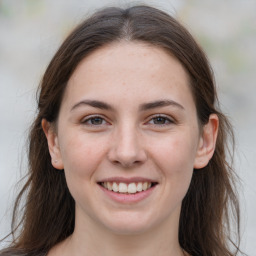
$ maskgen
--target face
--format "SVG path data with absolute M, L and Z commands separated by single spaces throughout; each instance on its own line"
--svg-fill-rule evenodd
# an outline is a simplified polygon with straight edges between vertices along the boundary
M 76 202 L 76 215 L 77 221 L 91 223 L 99 228 L 122 234 L 145 232 L 157 227 L 164 227 L 177 226 L 182 201 L 188 189 L 194 167 L 203 167 L 210 158 L 203 157 L 205 144 L 204 137 L 199 131 L 196 109 L 190 89 L 188 76 L 179 61 L 161 49 L 141 43 L 122 42 L 109 45 L 94 52 L 83 60 L 78 66 L 68 82 L 58 117 L 56 130 L 44 128 L 48 141 L 53 165 L 59 169 L 64 169 L 69 189 Z

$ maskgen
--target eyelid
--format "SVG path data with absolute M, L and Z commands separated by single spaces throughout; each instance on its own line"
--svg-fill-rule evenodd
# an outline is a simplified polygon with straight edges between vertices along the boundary
M 165 124 L 149 124 L 151 125 L 158 126 L 156 127 L 162 126 L 166 126 L 171 125 L 177 122 L 176 121 L 173 117 L 168 116 L 170 115 L 160 114 L 156 114 L 154 115 L 153 115 L 149 117 L 147 122 L 145 123 L 147 124 L 155 118 L 159 118 L 158 117 L 166 119 L 169 122 Z
M 93 115 L 89 115 L 82 118 L 80 122 L 84 125 L 95 127 L 98 127 L 110 124 L 109 120 L 108 122 L 106 118 L 107 117 L 100 115 L 102 114 L 91 114 Z M 95 119 L 93 118 L 98 118 L 102 119 L 104 123 L 103 124 L 95 125 L 96 124 L 92 124 L 86 123 L 90 120 Z
M 171 125 L 176 123 L 176 122 L 175 118 L 165 114 L 155 114 L 148 117 L 146 122 L 144 124 L 158 127 Z M 81 119 L 80 123 L 87 126 L 96 127 L 101 127 L 105 125 L 110 125 L 111 123 L 104 115 L 98 114 L 93 114 L 86 116 Z M 160 118 L 158 117 L 165 119 L 169 123 L 161 124 L 150 124 L 151 121 L 155 118 Z M 103 120 L 103 123 L 101 124 L 94 124 L 86 123 L 89 121 L 95 118 L 99 118 Z

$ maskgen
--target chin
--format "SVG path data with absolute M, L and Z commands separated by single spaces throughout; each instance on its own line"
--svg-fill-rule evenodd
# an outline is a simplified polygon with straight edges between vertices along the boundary
M 154 222 L 156 221 L 151 219 L 144 216 L 140 216 L 140 214 L 133 213 L 129 212 L 128 213 L 126 212 L 127 213 L 122 213 L 110 220 L 105 223 L 105 227 L 113 233 L 115 234 L 122 235 L 134 235 L 144 233 L 148 231 L 158 224 Z

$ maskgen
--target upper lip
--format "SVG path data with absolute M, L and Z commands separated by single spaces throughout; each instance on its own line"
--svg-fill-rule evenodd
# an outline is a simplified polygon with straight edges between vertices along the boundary
M 105 178 L 97 182 L 100 182 L 98 183 L 105 182 L 121 182 L 126 183 L 141 182 L 145 182 L 158 183 L 157 181 L 149 178 L 141 177 L 107 177 L 109 178 Z

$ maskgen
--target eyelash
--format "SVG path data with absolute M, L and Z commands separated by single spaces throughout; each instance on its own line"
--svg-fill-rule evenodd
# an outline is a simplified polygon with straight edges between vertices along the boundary
M 146 122 L 146 124 L 148 124 L 159 127 L 167 126 L 176 122 L 172 119 L 164 115 L 158 114 L 160 115 L 156 115 L 150 118 L 149 121 Z M 107 125 L 108 123 L 105 119 L 104 117 L 97 115 L 95 116 L 90 116 L 85 119 L 84 118 L 81 122 L 82 124 L 94 127 L 100 127 L 104 125 Z M 154 123 L 157 119 L 160 119 L 165 123 L 158 124 Z M 92 123 L 96 120 L 97 123 L 97 118 L 100 123 L 98 124 Z M 161 120 L 157 120 L 159 121 Z M 151 123 L 152 121 L 153 123 Z
M 85 119 L 82 120 L 81 123 L 89 126 L 95 126 L 93 127 L 105 125 L 108 123 L 104 118 L 104 117 L 99 116 L 95 115 L 97 116 L 90 116 Z M 99 124 L 93 124 L 92 121 L 97 119 L 100 119 L 101 121 L 101 123 Z M 105 122 L 103 125 L 102 122 Z M 90 122 L 92 123 L 89 123 Z
M 154 116 L 150 118 L 150 120 L 146 123 L 150 123 L 151 121 L 155 122 L 153 121 L 157 119 L 162 119 L 162 121 L 166 122 L 162 124 L 158 124 L 152 123 L 150 124 L 158 127 L 161 126 L 159 127 L 163 126 L 167 126 L 171 124 L 175 123 L 174 120 L 164 115 L 159 114 L 159 115 Z

